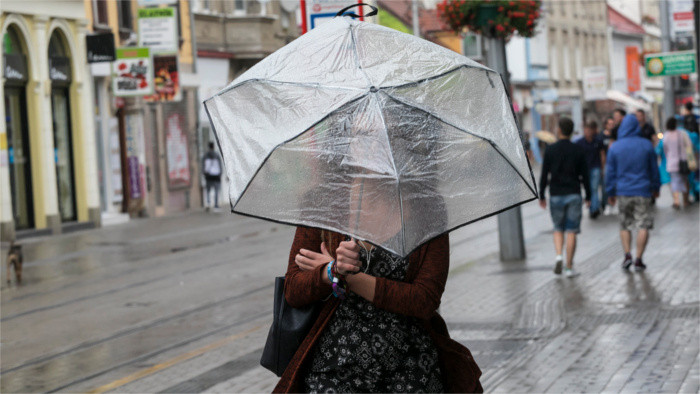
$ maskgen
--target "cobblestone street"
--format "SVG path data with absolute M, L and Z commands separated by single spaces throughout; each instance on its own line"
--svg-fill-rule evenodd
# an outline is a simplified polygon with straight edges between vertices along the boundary
M 294 229 L 235 215 L 198 212 L 164 218 L 138 220 L 97 230 L 24 240 L 25 282 L 20 286 L 2 281 L 1 354 L 2 362 L 0 392 L 270 392 L 278 379 L 258 364 L 271 319 L 274 276 L 283 275 Z M 645 258 L 648 268 L 644 274 L 622 272 L 617 217 L 584 218 L 575 265 L 582 274 L 572 280 L 552 274 L 554 258 L 549 214 L 532 202 L 522 208 L 528 256 L 525 262 L 501 263 L 498 259 L 498 241 L 495 217 L 473 224 L 451 233 L 451 270 L 440 311 L 449 324 L 451 335 L 471 349 L 483 372 L 482 382 L 487 392 L 698 392 L 700 388 L 700 340 L 699 214 L 697 205 L 679 213 L 672 210 L 666 188 L 657 206 L 656 223 Z

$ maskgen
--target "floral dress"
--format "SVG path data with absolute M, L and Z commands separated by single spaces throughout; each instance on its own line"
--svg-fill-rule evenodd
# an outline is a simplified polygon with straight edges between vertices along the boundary
M 443 388 L 436 346 L 417 318 L 397 314 L 375 307 L 372 303 L 353 293 L 349 293 L 347 298 L 339 305 L 314 349 L 304 381 L 304 391 L 313 393 L 362 392 L 442 392 Z M 360 260 L 363 264 L 362 271 L 374 276 L 399 281 L 404 281 L 409 261 L 376 246 L 371 252 L 360 250 Z

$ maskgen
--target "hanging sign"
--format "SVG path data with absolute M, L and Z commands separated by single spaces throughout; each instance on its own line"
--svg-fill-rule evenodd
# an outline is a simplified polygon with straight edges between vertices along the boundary
M 645 57 L 645 66 L 647 77 L 667 76 L 690 74 L 695 73 L 697 68 L 695 51 L 692 50 L 688 51 L 683 51 L 647 54 Z
M 178 74 L 178 56 L 175 54 L 169 55 L 154 56 L 153 60 L 154 78 L 154 95 L 144 97 L 147 101 L 154 102 L 171 102 L 180 101 L 182 96 Z
M 587 101 L 603 100 L 607 98 L 606 94 L 607 92 L 607 68 L 604 66 L 583 67 L 583 92 L 584 100 Z
M 174 8 L 144 8 L 138 10 L 138 28 L 139 46 L 151 48 L 151 54 L 166 53 L 173 53 L 178 51 L 179 47 L 176 17 L 176 13 Z
M 102 34 L 86 35 L 87 63 L 110 62 L 115 60 L 115 48 L 114 35 L 111 33 L 106 33 Z
M 677 0 L 669 2 L 671 10 L 671 16 L 670 14 L 672 32 L 674 36 L 678 37 L 684 35 L 688 35 L 695 31 L 693 8 L 693 0 Z
M 333 0 L 302 0 L 300 1 L 302 16 L 302 34 L 330 20 L 342 9 L 352 4 L 352 2 L 347 0 L 343 1 Z M 360 16 L 359 20 L 363 21 L 364 20 L 362 7 L 357 7 L 349 10 Z M 360 3 L 363 1 L 359 0 L 356 3 Z
M 189 186 L 190 182 L 190 175 L 187 136 L 182 127 L 183 123 L 182 114 L 174 113 L 167 117 L 166 122 L 166 138 L 167 166 L 169 183 L 172 187 L 179 186 Z
M 627 46 L 625 49 L 627 68 L 627 89 L 630 93 L 641 90 L 640 74 L 639 53 L 637 46 Z
M 117 61 L 113 62 L 113 92 L 114 96 L 138 96 L 149 95 L 153 93 L 153 81 L 152 60 L 148 48 L 118 48 L 116 52 Z

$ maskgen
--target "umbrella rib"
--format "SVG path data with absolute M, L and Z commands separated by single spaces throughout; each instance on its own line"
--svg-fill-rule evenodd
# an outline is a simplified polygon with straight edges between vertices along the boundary
M 365 90 L 365 88 L 346 87 L 342 86 L 322 85 L 318 83 L 309 83 L 299 82 L 281 81 L 262 78 L 255 78 L 240 82 L 232 86 L 225 88 L 211 97 L 204 101 L 208 101 L 215 97 L 221 96 L 226 93 L 235 88 L 254 82 L 262 82 L 274 84 L 280 84 L 297 86 L 313 88 L 336 89 L 341 90 Z
M 496 150 L 521 178 L 537 198 L 537 193 L 525 178 L 515 166 L 498 147 L 493 140 L 479 135 L 459 127 L 448 121 L 415 104 L 409 103 L 394 96 L 385 91 L 381 91 L 391 99 L 396 101 L 404 105 L 415 108 L 423 112 L 452 127 L 465 133 L 486 141 L 490 143 L 492 147 Z
M 424 78 L 416 81 L 410 82 L 403 84 L 392 86 L 381 87 L 381 89 L 396 89 L 414 86 L 433 80 L 438 79 L 463 68 L 471 68 L 481 70 L 488 72 L 495 72 L 495 71 L 482 67 L 471 65 L 463 64 L 437 75 L 429 77 Z
M 377 105 L 379 114 L 382 120 L 382 123 L 384 127 L 388 146 L 390 151 L 392 167 L 393 167 L 396 178 L 398 191 L 399 204 L 401 220 L 401 228 L 402 248 L 402 252 L 405 252 L 406 247 L 405 236 L 405 226 L 404 215 L 403 202 L 401 190 L 401 182 L 400 175 L 396 167 L 393 148 L 390 141 L 388 136 L 389 132 L 387 127 L 385 118 L 381 107 L 375 97 L 375 104 Z
M 359 58 L 359 53 L 357 50 L 357 40 L 355 34 L 355 32 L 352 25 L 349 25 L 349 27 L 351 38 L 353 45 L 353 51 L 355 55 L 355 60 L 358 68 L 366 79 L 369 85 L 372 85 L 372 82 L 369 76 L 363 68 L 360 62 Z

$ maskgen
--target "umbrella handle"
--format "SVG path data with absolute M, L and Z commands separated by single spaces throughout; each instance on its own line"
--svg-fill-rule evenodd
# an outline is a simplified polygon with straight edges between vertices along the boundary
M 349 16 L 353 18 L 359 18 L 359 15 L 355 14 L 356 13 L 350 12 L 346 13 L 346 11 L 352 8 L 360 6 L 367 6 L 373 9 L 372 10 L 371 12 L 365 15 L 366 16 L 372 16 L 377 15 L 378 11 L 378 8 L 368 4 L 364 3 L 357 3 L 344 8 L 338 12 L 335 16 L 335 17 L 342 16 Z

